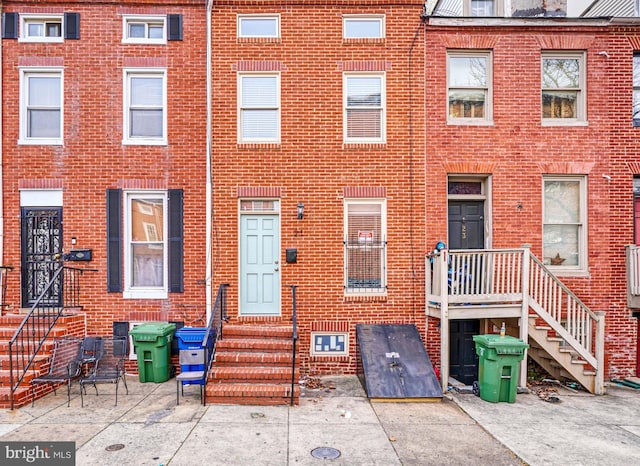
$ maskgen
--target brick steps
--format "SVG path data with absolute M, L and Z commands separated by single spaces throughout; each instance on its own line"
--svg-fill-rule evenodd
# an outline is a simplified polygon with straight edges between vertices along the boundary
M 19 386 L 14 395 L 14 408 L 18 408 L 26 405 L 32 402 L 31 398 L 32 396 L 30 386 Z M 4 385 L 0 387 L 0 408 L 5 409 L 11 409 L 10 395 L 9 387 Z
M 207 387 L 207 403 L 241 404 L 248 405 L 278 405 L 291 403 L 292 368 L 292 326 L 247 324 L 245 325 L 226 325 L 223 329 L 223 338 L 217 342 L 215 361 L 209 376 Z M 299 401 L 299 388 L 297 383 L 299 378 L 299 371 L 297 367 L 294 376 L 294 404 Z

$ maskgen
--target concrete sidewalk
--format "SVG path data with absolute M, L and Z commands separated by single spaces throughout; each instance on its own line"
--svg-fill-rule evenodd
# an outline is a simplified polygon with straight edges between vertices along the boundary
M 73 388 L 75 394 L 68 409 L 64 390 L 36 401 L 34 407 L 0 411 L 0 441 L 74 441 L 76 445 L 76 464 L 81 465 L 319 465 L 423 465 L 460 464 L 489 465 L 608 464 L 635 463 L 640 456 L 640 391 L 614 387 L 604 397 L 560 392 L 561 403 L 548 403 L 533 395 L 517 395 L 517 403 L 488 403 L 473 395 L 450 392 L 441 402 L 427 403 L 369 402 L 356 376 L 322 377 L 320 389 L 304 389 L 299 406 L 273 406 L 201 405 L 197 386 L 185 386 L 186 395 L 176 407 L 175 380 L 159 384 L 138 382 L 137 377 L 129 376 L 129 395 L 119 390 L 118 405 L 114 406 L 114 386 L 100 384 L 97 398 L 90 387 L 82 409 L 76 384 Z M 336 459 L 327 459 L 333 454 L 340 454 Z

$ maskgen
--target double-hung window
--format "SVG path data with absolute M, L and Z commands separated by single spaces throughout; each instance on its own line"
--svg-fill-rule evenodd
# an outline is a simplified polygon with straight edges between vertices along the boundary
M 544 52 L 542 56 L 541 94 L 542 98 L 542 124 L 573 124 L 586 121 L 586 79 L 584 53 L 578 53 Z
M 503 12 L 503 0 L 464 0 L 463 9 L 465 16 L 482 17 L 502 16 Z
M 278 143 L 280 139 L 280 74 L 238 74 L 238 104 L 239 108 L 238 143 Z
M 385 142 L 385 106 L 386 102 L 385 89 L 385 75 L 381 73 L 376 74 L 362 73 L 345 73 L 344 78 L 344 141 L 348 143 L 380 143 Z
M 479 123 L 492 121 L 492 89 L 491 82 L 492 78 L 491 53 L 487 52 L 453 51 L 449 51 L 447 55 L 448 95 L 448 121 L 454 123 Z
M 561 176 L 544 176 L 543 181 L 543 259 L 545 264 L 553 269 L 565 271 L 586 271 L 586 256 L 587 252 L 586 241 L 586 178 L 582 176 Z
M 384 38 L 385 33 L 384 22 L 384 15 L 343 15 L 343 38 L 348 39 L 375 39 Z
M 123 144 L 156 145 L 165 145 L 167 141 L 167 100 L 166 71 L 157 69 L 141 69 L 133 70 L 129 69 L 124 71 L 124 131 Z
M 280 38 L 280 19 L 279 15 L 238 15 L 237 20 L 237 38 Z
M 166 18 L 163 14 L 158 16 L 123 16 L 123 42 L 128 43 L 140 43 L 161 44 L 166 43 L 166 28 L 165 26 Z
M 366 199 L 345 200 L 345 237 L 344 241 L 345 253 L 345 281 L 344 285 L 346 294 L 382 294 L 386 292 L 386 204 L 384 200 Z
M 633 56 L 633 103 L 632 114 L 633 126 L 640 126 L 640 52 L 636 52 Z
M 166 243 L 167 231 L 167 222 L 166 218 L 167 202 L 166 193 L 162 192 L 132 192 L 126 193 L 125 204 L 125 213 L 126 217 L 125 228 L 125 289 L 132 295 L 155 295 L 164 296 L 167 289 L 167 247 Z
M 63 71 L 59 69 L 41 69 L 23 68 L 21 72 L 20 90 L 21 96 L 20 127 L 20 144 L 61 145 L 63 140 L 62 134 L 63 128 Z

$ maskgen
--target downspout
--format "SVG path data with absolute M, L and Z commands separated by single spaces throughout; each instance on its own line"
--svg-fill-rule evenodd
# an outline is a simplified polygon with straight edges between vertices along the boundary
M 208 323 L 212 313 L 212 280 L 213 276 L 212 257 L 212 235 L 213 231 L 212 224 L 212 121 L 212 94 L 211 90 L 212 86 L 211 80 L 212 58 L 212 17 L 213 0 L 207 0 L 206 9 L 206 120 L 206 198 L 205 203 L 206 207 L 205 237 L 206 256 L 205 275 L 206 320 Z
M 4 106 L 3 101 L 3 79 L 4 75 L 3 70 L 3 57 L 2 50 L 3 42 L 1 37 L 0 39 L 0 265 L 4 265 L 4 218 L 3 213 L 4 209 L 3 194 L 4 193 L 3 186 L 3 146 L 4 148 L 3 139 L 3 110 Z M 0 1 L 0 15 L 2 15 L 2 5 Z

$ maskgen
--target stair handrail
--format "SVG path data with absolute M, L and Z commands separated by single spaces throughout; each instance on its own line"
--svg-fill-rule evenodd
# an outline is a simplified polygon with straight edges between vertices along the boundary
M 295 397 L 295 378 L 296 356 L 296 347 L 298 338 L 297 319 L 297 299 L 296 297 L 297 285 L 290 285 L 292 296 L 292 362 L 291 385 L 291 391 L 290 396 L 291 398 L 290 405 L 294 407 Z
M 204 346 L 209 339 L 210 332 L 213 332 L 213 337 L 212 347 L 210 351 L 205 348 L 205 354 L 207 359 L 204 364 L 206 364 L 203 389 L 203 405 L 206 405 L 206 387 L 212 365 L 215 358 L 215 354 L 218 340 L 221 339 L 223 331 L 223 322 L 228 322 L 227 307 L 227 290 L 230 284 L 220 284 L 219 286 L 214 304 L 203 340 Z
M 15 392 L 20 385 L 54 326 L 67 307 L 80 307 L 80 285 L 78 277 L 86 271 L 97 271 L 93 269 L 87 269 L 65 266 L 56 261 L 51 261 L 55 270 L 51 278 L 35 301 L 17 329 L 9 342 L 9 367 L 10 401 L 11 409 L 14 409 L 14 398 Z M 47 303 L 45 299 L 54 286 L 60 286 L 61 302 Z
M 9 307 L 9 305 L 6 300 L 7 283 L 8 277 L 8 273 L 14 269 L 14 266 L 2 265 L 0 268 L 0 288 L 1 296 L 0 311 L 0 315 L 3 315 L 5 309 Z
M 604 315 L 592 311 L 537 258 L 530 253 L 530 271 L 529 304 L 540 317 L 587 362 L 593 366 L 601 376 L 603 362 L 596 357 L 604 344 L 604 336 L 602 332 Z M 566 324 L 562 325 L 563 312 Z M 594 342 L 593 334 L 594 330 L 596 334 Z

